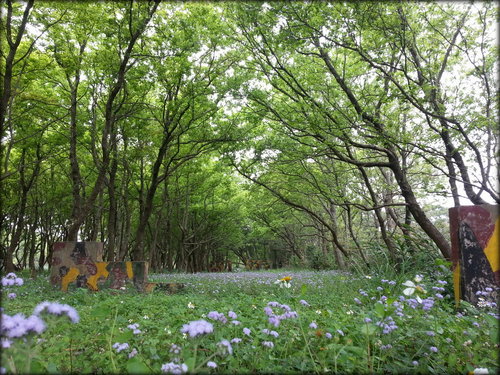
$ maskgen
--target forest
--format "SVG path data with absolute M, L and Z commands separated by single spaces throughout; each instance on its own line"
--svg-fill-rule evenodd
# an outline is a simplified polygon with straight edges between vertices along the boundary
M 35 273 L 50 267 L 53 243 L 61 241 L 104 241 L 105 260 L 147 260 L 154 271 L 227 271 L 230 267 L 264 268 L 297 267 L 346 270 L 384 263 L 396 267 L 425 257 L 450 259 L 448 207 L 500 202 L 498 183 L 498 5 L 494 2 L 264 2 L 58 1 L 4 1 L 1 8 L 0 123 L 0 254 L 3 272 L 30 270 Z

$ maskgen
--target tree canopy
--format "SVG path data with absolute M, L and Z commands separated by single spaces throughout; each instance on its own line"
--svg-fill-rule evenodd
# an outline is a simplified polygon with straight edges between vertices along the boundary
M 135 1 L 121 2 L 15 2 L 8 0 L 2 3 L 1 31 L 0 148 L 0 250 L 4 269 L 25 268 L 40 269 L 51 263 L 52 243 L 64 240 L 104 241 L 106 260 L 148 260 L 153 269 L 174 269 L 195 272 L 219 268 L 229 261 L 244 264 L 256 259 L 276 267 L 301 264 L 316 267 L 369 266 L 374 260 L 387 259 L 395 264 L 424 253 L 449 258 L 450 252 L 446 214 L 450 205 L 500 203 L 498 184 L 498 85 L 497 4 L 493 2 L 187 2 Z

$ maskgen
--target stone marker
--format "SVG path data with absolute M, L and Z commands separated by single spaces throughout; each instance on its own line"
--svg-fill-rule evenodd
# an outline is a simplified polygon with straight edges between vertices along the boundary
M 69 242 L 54 242 L 51 266 L 51 275 L 50 280 L 53 285 L 61 285 L 63 277 L 69 273 L 71 268 L 77 268 L 71 272 L 76 275 L 76 283 L 78 287 L 86 287 L 86 275 L 93 275 L 98 271 L 94 262 L 102 262 L 103 250 L 103 242 L 77 242 L 71 241 Z
M 500 279 L 499 244 L 500 227 L 499 205 L 475 205 L 454 207 L 449 209 L 450 231 L 452 251 L 453 273 L 455 301 L 458 306 L 460 299 L 476 305 L 483 296 L 476 294 L 478 292 L 484 292 L 486 288 L 493 288 L 487 299 L 491 301 L 497 302 Z
M 68 290 L 69 285 L 73 284 L 77 287 L 87 287 L 92 290 L 96 291 L 104 288 L 119 289 L 124 287 L 128 284 L 132 284 L 138 290 L 142 292 L 148 277 L 148 262 L 102 262 L 103 247 L 103 243 L 99 242 L 59 242 L 54 244 L 54 250 L 52 259 L 51 278 L 51 283 L 58 286 L 64 291 Z

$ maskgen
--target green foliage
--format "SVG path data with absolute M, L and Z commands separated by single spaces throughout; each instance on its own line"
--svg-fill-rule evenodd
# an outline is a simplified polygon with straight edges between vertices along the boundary
M 414 272 L 396 275 L 380 273 L 361 275 L 331 271 L 250 272 L 229 274 L 150 274 L 152 280 L 185 283 L 186 287 L 182 294 L 166 295 L 159 291 L 144 295 L 133 290 L 90 292 L 82 289 L 68 294 L 56 291 L 48 284 L 46 276 L 26 280 L 24 286 L 2 288 L 3 314 L 30 313 L 35 305 L 44 300 L 57 301 L 76 307 L 82 320 L 76 324 L 71 324 L 61 317 L 52 317 L 49 327 L 43 334 L 30 339 L 36 346 L 16 339 L 15 346 L 2 352 L 2 366 L 11 366 L 5 359 L 24 356 L 29 349 L 32 360 L 29 372 L 138 373 L 158 373 L 162 365 L 171 362 L 187 365 L 190 372 L 209 372 L 207 361 L 214 361 L 218 366 L 216 372 L 263 373 L 345 372 L 434 373 L 462 373 L 479 367 L 488 368 L 492 374 L 499 369 L 495 358 L 499 319 L 494 317 L 496 310 L 485 307 L 478 308 L 462 302 L 460 311 L 455 310 L 450 290 L 451 274 L 443 270 L 440 265 L 423 268 L 421 284 L 427 291 L 421 298 L 433 297 L 434 305 L 427 310 L 409 295 L 402 301 L 403 281 L 414 279 Z M 180 330 L 183 324 L 203 318 L 213 324 L 214 332 L 194 338 L 186 337 Z M 284 320 L 276 327 L 270 324 L 264 309 L 267 305 L 276 314 L 283 314 L 282 308 L 268 303 L 273 301 L 286 305 L 299 316 Z M 224 354 L 217 342 L 239 338 L 241 342 L 232 342 L 233 355 Z M 291 289 L 281 288 L 273 282 L 285 276 L 291 276 Z M 210 311 L 222 312 L 228 319 L 226 323 L 208 318 Z M 446 286 L 442 299 L 435 297 L 432 287 Z M 119 352 L 112 346 L 116 343 L 128 343 L 128 348 Z M 14 291 L 19 295 L 14 299 L 6 299 L 6 293 Z M 278 337 L 265 333 L 262 329 L 278 332 Z M 173 343 L 179 347 L 179 353 L 171 351 Z M 273 342 L 273 348 L 265 347 L 262 342 Z M 231 319 L 228 311 L 234 311 L 238 317 Z M 140 332 L 133 333 L 132 324 L 136 324 Z M 248 328 L 252 331 L 247 337 L 242 328 Z M 232 324 L 231 320 L 238 320 L 240 325 Z M 397 327 L 390 326 L 391 318 Z M 136 349 L 138 354 L 129 356 Z

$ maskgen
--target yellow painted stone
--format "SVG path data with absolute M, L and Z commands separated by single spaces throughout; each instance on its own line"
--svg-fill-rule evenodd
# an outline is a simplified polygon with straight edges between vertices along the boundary
M 95 264 L 97 268 L 97 271 L 95 275 L 90 275 L 92 276 L 88 277 L 87 284 L 90 289 L 94 291 L 98 291 L 97 281 L 98 281 L 100 277 L 107 278 L 108 278 L 109 274 L 109 273 L 106 268 L 108 264 L 108 262 L 96 262 Z
M 456 306 L 458 306 L 460 302 L 460 266 L 461 265 L 457 264 L 453 272 L 454 293 L 454 294 Z
M 68 272 L 62 279 L 61 286 L 61 290 L 63 291 L 67 291 L 69 283 L 74 282 L 77 278 L 77 277 L 80 273 L 80 272 L 77 268 L 71 267 Z
M 131 261 L 127 261 L 126 264 L 126 269 L 128 278 L 131 280 L 133 279 L 133 278 L 132 262 Z
M 486 256 L 490 264 L 494 273 L 500 269 L 500 258 L 499 251 L 500 253 L 498 237 L 500 236 L 500 216 L 496 221 L 493 233 L 488 242 L 484 250 Z

